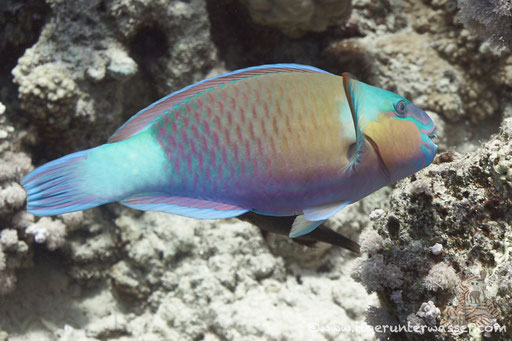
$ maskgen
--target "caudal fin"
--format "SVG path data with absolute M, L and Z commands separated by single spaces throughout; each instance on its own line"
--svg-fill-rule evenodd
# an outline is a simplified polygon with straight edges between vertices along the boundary
M 95 149 L 90 149 L 70 154 L 50 162 L 38 168 L 27 175 L 21 182 L 25 189 L 27 194 L 27 206 L 28 212 L 38 216 L 48 216 L 83 210 L 101 205 L 108 202 L 93 195 L 85 192 L 87 187 L 83 185 L 88 176 L 84 170 L 83 164 L 87 159 L 89 153 Z

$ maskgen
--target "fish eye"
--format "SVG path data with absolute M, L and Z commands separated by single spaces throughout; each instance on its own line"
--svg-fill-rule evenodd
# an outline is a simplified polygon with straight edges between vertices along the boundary
M 395 104 L 395 109 L 396 113 L 400 116 L 404 116 L 406 113 L 406 105 L 405 101 L 402 100 Z

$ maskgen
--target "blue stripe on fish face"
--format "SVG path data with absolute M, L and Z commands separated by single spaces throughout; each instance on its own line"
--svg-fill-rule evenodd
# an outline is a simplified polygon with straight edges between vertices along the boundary
M 421 146 L 421 151 L 424 158 L 424 163 L 420 168 L 419 166 L 418 171 L 432 163 L 433 160 L 437 151 L 437 145 L 433 144 L 429 138 L 427 137 L 428 141 L 425 141 L 423 134 L 422 136 L 422 140 L 423 142 Z
M 412 103 L 408 103 L 406 107 L 407 116 L 412 118 L 415 122 L 419 129 L 422 129 L 424 134 L 430 135 L 434 132 L 435 128 L 434 122 L 432 120 L 424 111 Z

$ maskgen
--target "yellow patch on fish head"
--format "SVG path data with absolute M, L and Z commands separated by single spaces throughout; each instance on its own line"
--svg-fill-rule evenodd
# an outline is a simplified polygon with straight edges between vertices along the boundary
M 375 150 L 380 156 L 385 167 L 389 173 L 391 183 L 410 175 L 417 171 L 421 166 L 422 160 L 424 159 L 421 150 L 421 140 L 420 133 L 414 122 L 406 120 L 395 119 L 393 115 L 379 113 L 377 120 L 370 121 L 364 130 L 363 133 L 372 140 Z

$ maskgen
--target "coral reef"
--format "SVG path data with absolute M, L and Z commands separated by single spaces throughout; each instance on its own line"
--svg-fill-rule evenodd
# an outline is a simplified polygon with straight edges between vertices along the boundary
M 15 270 L 30 265 L 29 246 L 23 241 L 18 239 L 18 233 L 15 229 L 22 225 L 26 228 L 30 220 L 26 222 L 21 222 L 23 213 L 26 195 L 23 189 L 19 184 L 22 175 L 29 171 L 32 167 L 30 158 L 25 153 L 7 151 L 15 133 L 14 127 L 6 124 L 5 114 L 4 112 L 5 108 L 2 103 L 0 106 L 0 132 L 7 132 L 0 140 L 0 296 L 11 292 L 15 289 L 16 277 Z
M 48 1 L 53 14 L 44 27 L 37 43 L 25 52 L 12 72 L 19 87 L 21 106 L 37 129 L 38 136 L 43 136 L 50 153 L 64 153 L 77 149 L 104 143 L 110 134 L 143 105 L 199 78 L 213 66 L 215 49 L 209 38 L 209 29 L 204 3 L 200 0 L 188 2 L 176 2 L 168 6 L 166 1 L 114 1 L 107 4 L 102 1 Z M 156 19 L 163 14 L 168 18 L 164 21 Z M 134 77 L 137 87 L 129 81 Z M 71 143 L 61 144 L 62 139 Z M 172 31 L 172 35 L 163 34 Z
M 470 0 L 458 0 L 457 2 L 460 9 L 459 16 L 460 20 L 464 23 L 465 27 L 500 46 L 506 46 L 512 49 L 512 3 L 508 0 L 492 0 L 488 1 Z
M 324 31 L 330 25 L 343 25 L 350 15 L 351 9 L 351 1 L 344 0 L 340 1 L 324 0 L 319 1 L 315 0 L 298 1 L 290 0 L 271 1 L 269 0 L 243 0 L 250 12 L 252 18 L 257 22 L 266 25 L 274 26 L 278 28 L 284 33 L 292 37 L 299 37 L 309 31 L 318 32 Z
M 0 131 L 7 131 L 0 146 L 0 295 L 8 294 L 15 289 L 16 277 L 16 270 L 33 267 L 33 242 L 40 243 L 45 243 L 49 250 L 55 250 L 64 244 L 65 240 L 66 230 L 79 224 L 81 219 L 75 219 L 82 216 L 81 212 L 64 215 L 58 218 L 42 218 L 36 221 L 35 217 L 25 212 L 25 203 L 26 195 L 24 190 L 19 183 L 22 177 L 33 168 L 30 157 L 26 153 L 10 150 L 17 146 L 16 141 L 22 134 L 9 124 L 5 116 L 3 103 L 0 107 L 2 114 L 0 118 Z
M 56 220 L 52 221 L 52 219 L 47 217 L 43 217 L 33 224 L 26 228 L 25 233 L 33 235 L 34 241 L 41 244 L 44 243 L 46 244 L 49 250 L 54 250 L 58 248 L 64 244 L 66 235 L 66 229 L 64 224 L 60 220 Z
M 437 318 L 441 313 L 439 309 L 434 305 L 432 301 L 428 301 L 430 302 L 423 303 L 420 308 L 416 315 L 417 316 L 422 319 L 426 322 L 426 324 L 431 326 L 436 324 L 437 322 Z
M 0 325 L 12 335 L 18 331 L 16 319 L 20 319 L 27 330 L 37 330 L 39 324 L 53 326 L 46 333 L 48 338 L 76 339 L 86 337 L 93 340 L 123 337 L 127 340 L 145 337 L 153 340 L 240 339 L 250 335 L 257 339 L 294 339 L 330 340 L 342 337 L 351 340 L 373 340 L 373 331 L 361 328 L 344 335 L 343 328 L 360 323 L 366 306 L 371 303 L 375 304 L 375 298 L 365 294 L 364 289 L 348 279 L 351 257 L 340 257 L 347 251 L 331 250 L 330 267 L 325 276 L 317 276 L 316 272 L 284 261 L 285 257 L 271 251 L 253 226 L 233 219 L 225 223 L 205 222 L 159 213 L 150 212 L 142 214 L 124 214 L 115 220 L 116 242 L 99 245 L 90 236 L 86 245 L 65 245 L 73 255 L 70 260 L 82 269 L 81 277 L 59 265 L 59 257 L 37 261 L 35 268 L 19 274 L 17 294 L 2 297 L 3 304 L 0 308 Z M 22 295 L 26 303 L 31 305 L 34 318 L 25 322 L 24 307 L 15 307 L 17 295 Z M 97 258 L 85 256 L 90 262 L 78 264 L 79 252 L 92 246 Z M 70 233 L 69 238 L 76 238 L 78 233 L 87 233 L 84 226 L 92 225 L 85 217 L 80 229 Z M 92 292 L 79 285 L 72 278 L 85 282 L 95 282 Z M 106 272 L 101 263 L 108 263 L 108 279 L 95 275 L 99 272 Z M 82 319 L 83 311 L 88 311 L 88 320 Z M 54 310 L 58 306 L 59 312 L 49 314 L 48 309 Z M 34 290 L 35 282 L 41 289 Z M 115 248 L 117 254 L 110 254 Z
M 0 102 L 0 126 L 2 130 L 0 130 L 0 139 L 3 143 L 2 144 L 3 148 L 1 147 L 3 149 L 7 147 L 7 145 L 4 141 L 8 139 L 10 133 L 14 132 L 14 127 L 7 125 L 6 124 L 6 119 L 4 115 L 6 108 L 4 104 Z
M 380 235 L 385 244 L 376 251 L 366 246 L 367 256 L 360 260 L 353 276 L 369 290 L 378 292 L 381 300 L 392 307 L 394 318 L 402 324 L 421 324 L 420 318 L 428 325 L 440 325 L 439 315 L 447 333 L 457 327 L 460 334 L 472 324 L 487 331 L 497 325 L 506 327 L 507 334 L 493 333 L 493 339 L 510 337 L 511 325 L 508 317 L 512 312 L 510 303 L 511 287 L 503 287 L 503 281 L 509 280 L 508 270 L 511 264 L 510 253 L 512 242 L 512 205 L 510 167 L 510 160 L 512 153 L 512 119 L 508 118 L 503 121 L 500 134 L 494 136 L 476 152 L 464 155 L 449 153 L 449 159 L 439 157 L 436 164 L 409 179 L 401 181 L 392 193 L 391 208 L 382 216 L 375 220 L 372 232 L 366 232 L 366 236 Z M 427 320 L 416 311 L 424 310 L 422 304 L 430 300 L 441 312 Z M 429 245 L 443 245 L 441 252 L 435 254 Z M 407 300 L 396 301 L 396 290 L 400 290 Z M 381 245 L 382 240 L 365 237 Z M 434 339 L 434 334 L 428 334 Z

